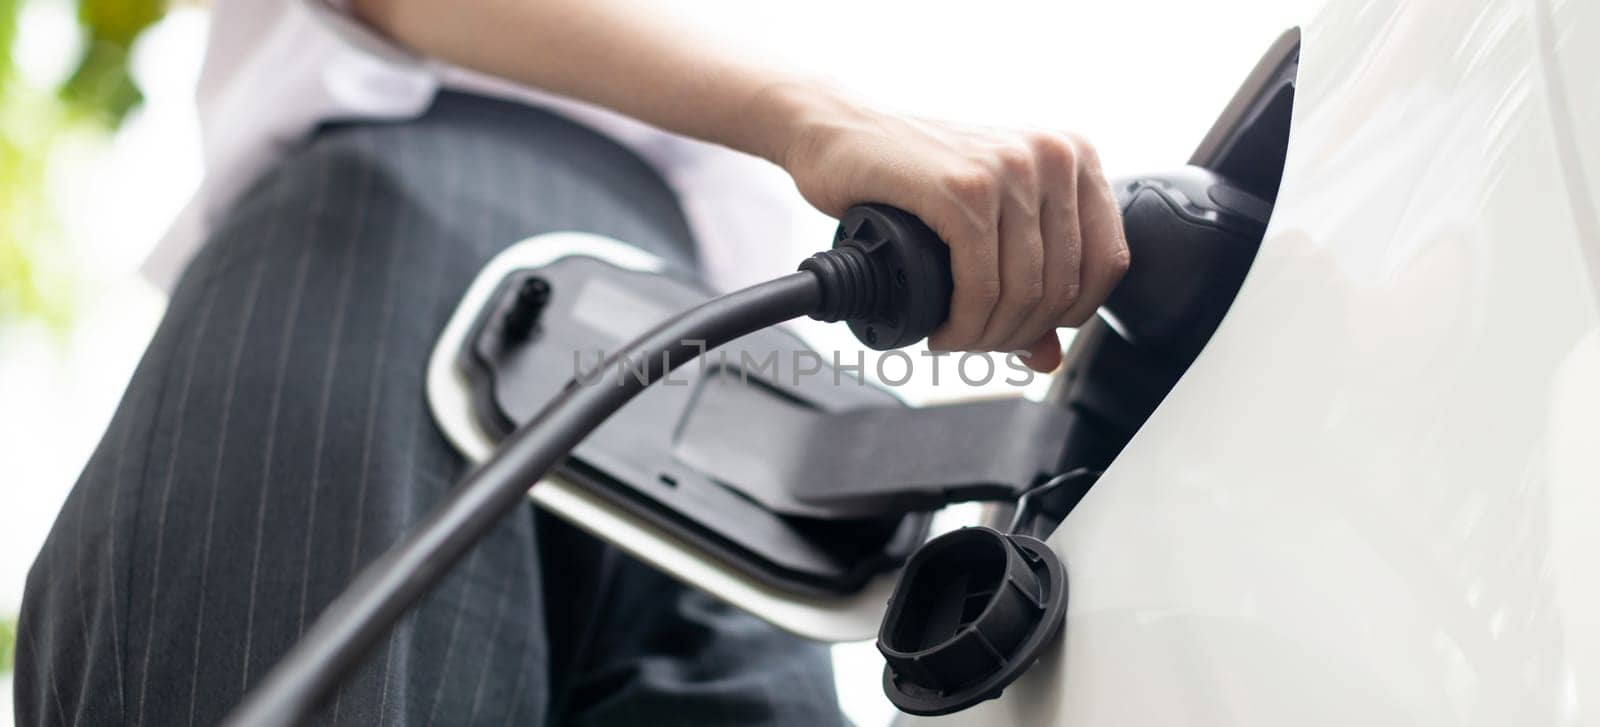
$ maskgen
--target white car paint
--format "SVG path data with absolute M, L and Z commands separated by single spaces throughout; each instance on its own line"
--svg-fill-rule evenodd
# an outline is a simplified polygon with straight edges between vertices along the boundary
M 1042 725 L 1574 725 L 1600 722 L 1600 237 L 1600 4 L 1590 0 L 1436 0 L 1395 4 L 1338 0 L 1303 26 L 1300 75 L 1284 184 L 1262 251 L 1227 320 L 1186 376 L 1052 540 L 1071 572 L 1071 605 L 1059 647 L 997 700 L 943 719 L 951 723 Z

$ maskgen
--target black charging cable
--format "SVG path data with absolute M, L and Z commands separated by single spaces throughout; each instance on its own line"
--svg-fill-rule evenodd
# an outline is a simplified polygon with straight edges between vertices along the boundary
M 801 271 L 708 301 L 650 330 L 606 360 L 598 381 L 570 381 L 538 414 L 508 438 L 491 458 L 469 474 L 432 512 L 393 547 L 364 569 L 225 721 L 226 725 L 257 727 L 296 725 L 306 721 L 366 652 L 497 523 L 523 501 L 528 490 L 555 468 L 580 441 L 650 384 L 704 352 L 752 332 L 805 314 L 828 321 L 845 320 L 863 341 L 876 348 L 893 348 L 921 340 L 944 320 L 951 289 L 947 247 L 923 224 L 909 213 L 881 205 L 861 205 L 846 212 L 833 248 L 803 262 Z
M 1076 506 L 1104 473 L 1100 470 L 1080 467 L 1055 476 L 1036 486 L 1028 489 L 1019 497 L 1007 533 L 1024 535 L 1044 541 Z

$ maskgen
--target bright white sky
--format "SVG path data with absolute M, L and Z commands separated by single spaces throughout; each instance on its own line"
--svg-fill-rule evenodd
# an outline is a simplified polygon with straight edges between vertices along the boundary
M 1281 31 L 1303 22 L 1319 0 L 1218 0 L 917 2 L 674 0 L 674 6 L 744 44 L 829 76 L 886 106 L 924 115 L 976 123 L 1040 126 L 1080 131 L 1095 141 L 1112 176 L 1181 164 L 1252 65 Z M 191 96 L 204 44 L 206 14 L 185 6 L 146 36 L 135 53 L 135 71 L 148 101 L 110 145 L 76 149 L 53 184 L 91 299 L 65 345 L 28 332 L 9 332 L 0 345 L 0 462 L 5 464 L 4 506 L 0 510 L 0 613 L 15 612 L 31 558 L 105 423 L 161 311 L 162 298 L 137 278 L 135 268 L 197 183 L 201 172 Z M 50 86 L 69 70 L 77 48 L 73 9 L 67 0 L 32 0 L 18 33 L 17 63 L 26 78 Z M 844 650 L 839 683 L 848 709 L 863 723 L 884 723 L 891 711 L 876 690 L 878 661 L 868 645 Z M 820 246 L 828 237 L 830 222 L 817 213 L 808 218 Z M 0 724 L 10 719 L 9 688 L 0 693 Z M 825 345 L 839 341 L 837 331 L 814 336 Z

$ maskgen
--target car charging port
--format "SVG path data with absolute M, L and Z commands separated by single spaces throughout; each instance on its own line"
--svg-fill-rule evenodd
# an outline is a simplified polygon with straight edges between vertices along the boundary
M 996 696 L 1030 666 L 1061 629 L 1067 600 L 1066 572 L 1057 556 L 1041 541 L 1027 535 L 1007 534 L 983 526 L 955 530 L 929 542 L 910 559 L 889 603 L 877 645 L 886 661 L 883 684 L 886 695 L 900 710 L 917 715 L 947 715 Z

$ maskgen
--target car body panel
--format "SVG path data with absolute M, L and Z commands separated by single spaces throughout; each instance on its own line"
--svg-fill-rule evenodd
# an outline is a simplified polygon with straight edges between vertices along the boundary
M 1277 207 L 1257 260 L 1232 310 L 1199 359 L 1051 541 L 1068 566 L 1072 594 L 1065 632 L 1057 647 L 999 699 L 943 719 L 970 724 L 1147 725 L 1561 725 L 1594 722 L 1600 707 L 1600 300 L 1593 218 L 1600 101 L 1600 2 L 1430 0 L 1403 4 L 1334 1 L 1302 28 L 1302 55 L 1288 159 Z

